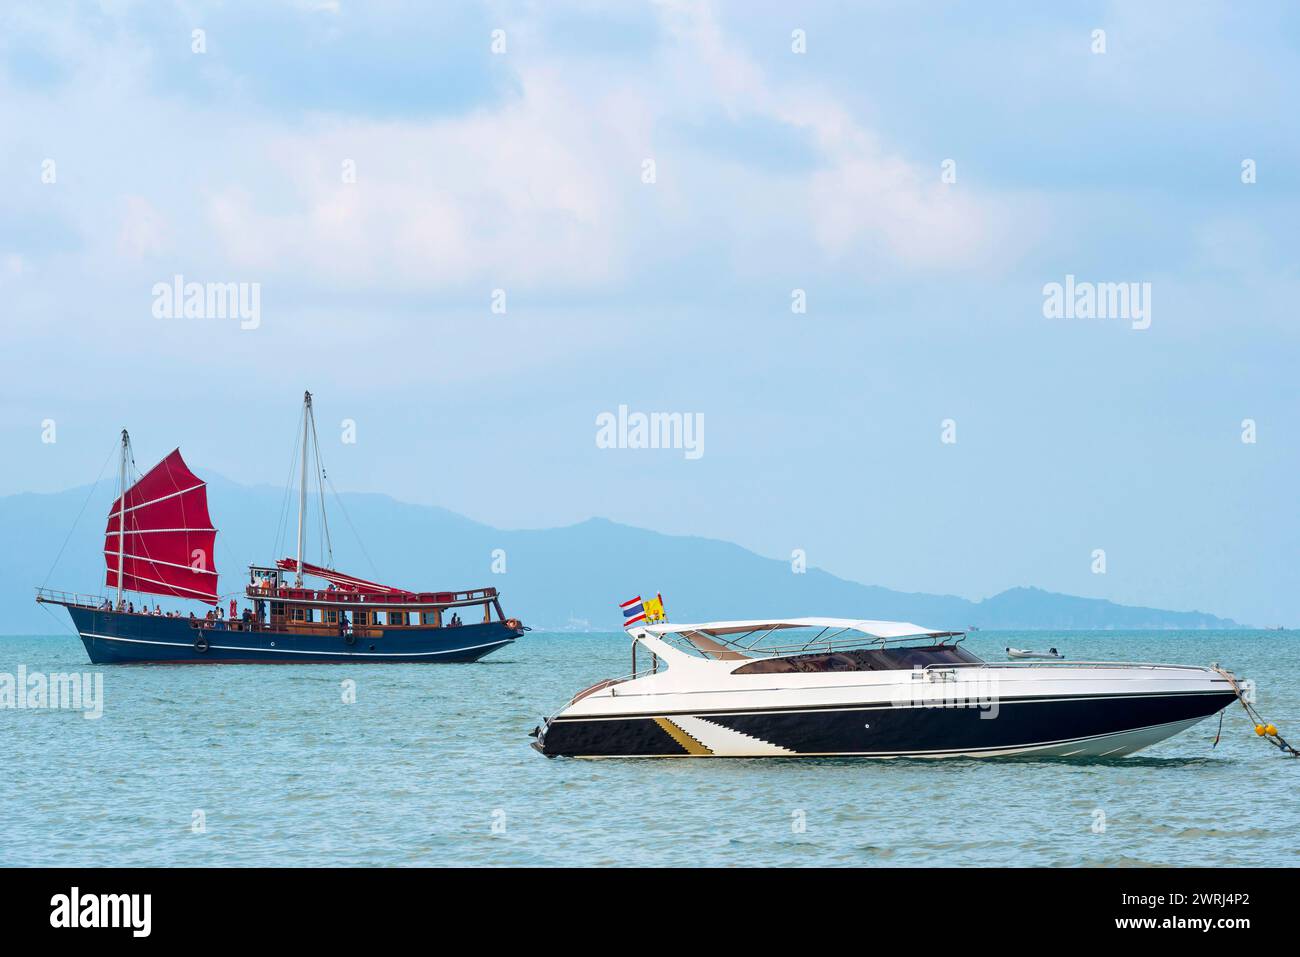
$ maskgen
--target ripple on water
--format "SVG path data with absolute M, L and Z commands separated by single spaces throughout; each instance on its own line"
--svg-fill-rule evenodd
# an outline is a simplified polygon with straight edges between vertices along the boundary
M 527 747 L 540 715 L 603 676 L 626 671 L 626 644 L 621 635 L 530 635 L 505 657 L 467 666 L 147 668 L 105 668 L 105 711 L 97 721 L 53 711 L 0 711 L 0 731 L 12 756 L 0 808 L 6 827 L 0 865 L 473 865 L 869 866 L 1000 865 L 1127 867 L 1201 864 L 1212 854 L 1244 865 L 1295 865 L 1300 808 L 1293 798 L 1297 766 L 1257 740 L 1240 714 L 1229 712 L 1217 750 L 1209 723 L 1128 759 L 1013 761 L 606 761 L 546 760 Z M 1296 723 L 1300 694 L 1272 650 L 1277 636 L 1197 633 L 1058 635 L 1074 655 L 1196 662 L 1219 659 L 1268 689 L 1268 717 L 1284 727 Z M 85 670 L 84 653 L 75 639 L 0 637 L 0 670 Z M 996 650 L 1017 641 L 1002 635 L 971 638 Z M 356 681 L 356 703 L 343 704 L 340 682 Z M 204 812 L 205 831 L 192 830 L 196 810 Z

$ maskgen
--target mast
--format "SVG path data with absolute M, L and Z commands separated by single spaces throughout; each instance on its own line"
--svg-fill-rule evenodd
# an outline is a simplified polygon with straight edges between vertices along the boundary
M 117 584 L 117 606 L 121 605 L 123 592 L 124 568 L 124 542 L 127 453 L 129 438 L 127 430 L 123 429 L 121 435 L 122 436 L 119 475 L 119 518 Z
M 312 415 L 312 399 L 310 391 L 305 391 L 304 396 L 303 430 L 302 441 L 300 494 L 298 519 L 297 542 L 297 551 L 295 585 L 301 587 L 303 580 L 302 566 L 303 558 L 304 530 L 304 519 L 307 485 L 307 466 L 308 460 L 307 449 L 309 438 L 309 420 Z

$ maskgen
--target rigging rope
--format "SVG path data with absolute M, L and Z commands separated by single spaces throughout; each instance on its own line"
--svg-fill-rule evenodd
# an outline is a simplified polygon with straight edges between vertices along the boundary
M 322 564 L 326 567 L 333 568 L 333 553 L 328 526 L 325 506 L 324 483 L 326 477 L 325 470 L 321 461 L 318 435 L 313 411 L 310 421 L 313 446 L 322 530 L 321 548 Z M 328 560 L 324 559 L 328 552 Z
M 154 561 L 150 553 L 147 536 L 139 536 L 138 541 L 134 542 L 132 547 L 140 549 L 143 554 L 144 560 L 152 565 Z M 131 470 L 135 469 L 132 445 L 128 434 L 127 443 L 127 454 L 131 464 L 128 468 L 127 477 L 130 481 L 128 487 L 133 486 L 140 478 L 137 470 L 135 478 L 131 478 Z M 142 591 L 126 588 L 127 594 L 134 594 L 142 599 L 142 607 L 147 610 L 149 602 L 143 597 L 146 593 Z M 121 524 L 124 529 L 127 523 L 125 501 L 125 488 L 123 493 L 123 510 L 120 519 Z M 188 526 L 184 512 L 183 499 L 180 499 L 182 528 Z M 180 492 L 179 487 L 168 471 L 167 476 L 171 481 L 173 492 Z M 138 530 L 139 524 L 137 517 L 133 513 L 130 520 L 134 524 L 134 528 Z M 122 575 L 123 569 L 119 568 L 119 575 L 126 576 Z M 174 593 L 167 597 L 179 597 Z
M 75 637 L 81 638 L 79 633 L 56 615 L 55 615 L 43 601 L 38 604 L 51 618 L 59 627 Z
M 287 530 L 287 519 L 289 498 L 295 469 L 294 464 L 297 460 L 302 433 L 302 416 L 300 415 L 295 431 L 295 437 L 292 446 L 289 471 L 279 520 L 271 554 L 276 555 L 281 554 L 281 546 Z M 305 415 L 305 409 L 301 415 Z
M 76 529 L 85 510 L 98 487 L 108 463 L 119 446 L 116 439 L 97 477 L 81 507 L 50 568 L 40 588 L 45 588 L 67 545 Z
M 127 522 L 125 500 L 127 490 L 136 484 L 142 477 L 135 462 L 133 445 L 128 431 L 126 438 L 125 454 L 127 462 L 124 477 L 125 481 L 120 493 L 122 500 L 122 506 L 119 516 L 119 526 L 125 528 Z M 142 606 L 147 606 L 142 597 L 144 593 L 124 586 L 124 592 L 129 596 L 133 594 L 137 597 L 142 598 Z M 123 568 L 118 567 L 119 581 L 126 576 Z M 145 557 L 149 557 L 146 545 L 145 550 Z
M 325 480 L 328 484 L 331 492 L 334 496 L 337 503 L 365 558 L 373 576 L 377 581 L 380 577 L 378 570 L 365 547 L 364 543 L 351 520 L 338 492 L 326 475 Z

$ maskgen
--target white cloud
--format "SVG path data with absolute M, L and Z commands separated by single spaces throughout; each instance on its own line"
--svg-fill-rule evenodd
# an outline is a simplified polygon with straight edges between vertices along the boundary
M 76 51 L 76 80 L 55 91 L 4 91 L 30 149 L 55 150 L 62 184 L 44 195 L 80 233 L 86 273 L 117 279 L 125 262 L 156 271 L 156 257 L 174 259 L 179 270 L 221 277 L 296 280 L 308 288 L 405 291 L 493 287 L 624 292 L 631 300 L 662 285 L 665 267 L 685 263 L 739 283 L 780 270 L 829 272 L 852 284 L 875 278 L 860 262 L 899 272 L 961 269 L 1016 257 L 1010 224 L 1024 217 L 1008 196 L 980 196 L 972 186 L 943 187 L 936 159 L 904 157 L 817 83 L 778 84 L 726 33 L 706 5 L 662 4 L 662 32 L 652 53 L 617 61 L 548 49 L 537 10 L 500 16 L 514 42 L 502 66 L 516 79 L 513 93 L 471 113 L 427 119 L 379 120 L 325 113 L 286 124 L 281 115 L 250 107 L 233 76 L 230 99 L 202 103 L 158 93 L 147 43 L 124 31 L 93 40 L 74 24 L 51 21 L 45 29 L 54 48 Z M 789 169 L 748 162 L 742 150 L 723 156 L 693 140 L 691 130 L 756 120 L 811 147 L 814 162 Z M 652 187 L 640 183 L 640 162 L 651 155 L 659 163 L 660 181 Z M 357 182 L 343 182 L 343 161 L 356 161 Z M 673 273 L 679 287 L 692 276 Z
M 388 279 L 401 285 L 433 286 L 478 281 L 533 284 L 602 282 L 621 273 L 615 232 L 619 227 L 619 190 L 606 153 L 585 128 L 583 103 L 551 73 L 538 69 L 525 75 L 521 95 L 492 113 L 427 122 L 383 123 L 323 117 L 307 132 L 259 137 L 257 149 L 281 181 L 293 183 L 293 192 L 269 210 L 246 186 L 232 186 L 213 194 L 208 210 L 230 258 L 244 266 L 322 270 L 327 281 L 364 282 Z M 343 161 L 355 162 L 356 183 L 343 182 Z
M 147 198 L 136 195 L 127 195 L 125 199 L 125 209 L 118 238 L 117 249 L 120 254 L 131 259 L 139 259 L 163 253 L 167 247 L 168 225 L 164 217 Z
M 28 270 L 23 257 L 16 254 L 9 254 L 0 259 L 0 286 L 8 280 L 20 277 Z
M 820 159 L 816 170 L 762 172 L 747 202 L 725 211 L 730 223 L 712 223 L 743 234 L 754 220 L 791 219 L 793 204 L 809 243 L 834 259 L 864 252 L 904 268 L 960 268 L 1015 253 L 1006 245 L 1005 211 L 963 189 L 940 185 L 938 163 L 918 165 L 887 149 L 822 89 L 774 90 L 753 61 L 726 38 L 705 6 L 665 4 L 665 45 L 656 58 L 611 74 L 610 63 L 554 59 L 532 47 L 511 52 L 519 93 L 485 111 L 431 122 L 376 122 L 323 116 L 301 134 L 247 129 L 238 138 L 293 186 L 271 206 L 245 182 L 213 192 L 207 212 L 227 255 L 242 268 L 302 270 L 334 283 L 386 282 L 414 288 L 476 282 L 594 288 L 633 276 L 647 250 L 664 249 L 693 230 L 696 213 L 729 178 L 728 163 L 664 138 L 664 126 L 683 114 L 758 117 L 788 127 L 792 136 L 810 134 Z M 661 181 L 652 188 L 639 183 L 640 161 L 648 155 L 660 163 Z M 339 166 L 345 158 L 357 161 L 357 184 L 342 183 Z M 647 216 L 643 195 L 655 196 L 657 211 Z M 739 262 L 743 272 L 761 271 L 765 264 Z M 710 245 L 702 223 L 694 239 Z M 524 24 L 510 34 L 536 35 Z M 674 241 L 655 243 L 660 230 Z
M 1006 246 L 1010 208 L 972 197 L 970 189 L 941 184 L 938 161 L 921 165 L 885 148 L 877 134 L 859 123 L 822 88 L 774 89 L 751 60 L 727 42 L 708 6 L 674 1 L 665 3 L 673 35 L 683 44 L 674 61 L 680 66 L 691 60 L 701 65 L 700 83 L 734 116 L 757 115 L 812 134 L 823 164 L 802 185 L 814 236 L 824 252 L 834 257 L 866 250 L 906 268 L 961 268 L 1015 252 Z

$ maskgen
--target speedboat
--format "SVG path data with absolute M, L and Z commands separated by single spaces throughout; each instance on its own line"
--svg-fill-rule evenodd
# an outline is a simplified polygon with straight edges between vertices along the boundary
M 961 645 L 965 633 L 936 630 L 904 622 L 826 618 L 793 618 L 680 624 L 648 621 L 630 628 L 633 673 L 591 685 L 535 730 L 533 747 L 546 756 L 601 757 L 734 757 L 855 756 L 877 758 L 1032 756 L 1092 757 L 1128 755 L 1189 728 L 1235 701 L 1231 672 L 1186 665 L 1073 661 L 988 663 Z

